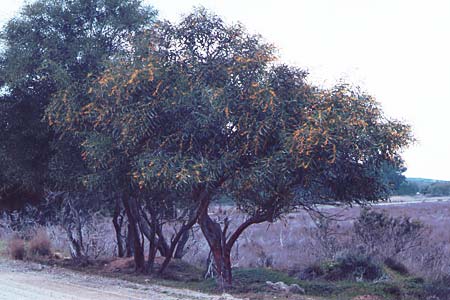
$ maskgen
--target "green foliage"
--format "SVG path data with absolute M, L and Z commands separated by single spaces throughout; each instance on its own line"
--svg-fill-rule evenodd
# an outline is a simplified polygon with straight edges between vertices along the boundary
M 327 263 L 322 266 L 324 270 L 323 278 L 327 280 L 336 281 L 348 280 L 351 281 L 373 281 L 380 278 L 383 274 L 381 266 L 375 262 L 369 256 L 357 254 L 349 254 L 338 257 L 335 261 Z
M 6 141 L 20 136 L 19 147 L 26 149 L 25 160 L 40 163 L 30 169 L 11 165 L 0 171 L 1 184 L 5 186 L 13 177 L 9 173 L 27 173 L 23 178 L 31 177 L 28 186 L 49 187 L 80 195 L 84 189 L 113 193 L 122 197 L 128 220 L 133 226 L 136 247 L 140 245 L 138 223 L 142 207 L 153 216 L 170 215 L 175 209 L 197 207 L 191 217 L 200 218 L 204 234 L 214 227 L 207 238 L 210 245 L 219 232 L 207 214 L 210 200 L 225 195 L 250 217 L 226 242 L 214 241 L 228 252 L 243 230 L 251 224 L 277 220 L 283 214 L 300 207 L 310 209 L 319 204 L 348 204 L 374 202 L 388 197 L 403 165 L 399 151 L 412 141 L 409 126 L 385 117 L 374 98 L 344 83 L 327 90 L 308 84 L 304 70 L 278 63 L 275 48 L 256 35 L 249 34 L 242 25 L 228 25 L 219 17 L 199 8 L 176 24 L 154 21 L 154 10 L 142 7 L 140 0 L 79 0 L 60 3 L 49 0 L 40 0 L 25 7 L 19 17 L 10 21 L 1 35 L 7 46 L 1 58 L 0 80 L 9 91 L 1 116 Z M 21 104 L 32 117 L 25 122 L 10 117 Z M 38 128 L 40 136 L 30 145 L 24 145 L 25 129 L 33 136 Z M 11 143 L 2 144 L 0 155 L 8 157 L 14 154 Z M 22 179 L 18 180 L 8 186 L 22 186 Z M 226 237 L 227 221 L 221 233 Z M 44 110 L 47 124 L 41 123 Z M 386 170 L 396 175 L 390 179 Z
M 418 178 L 408 178 L 398 186 L 394 192 L 395 195 L 414 195 L 418 193 L 428 196 L 434 197 L 439 196 L 450 196 L 450 182 L 446 181 L 434 180 L 430 179 Z
M 408 183 L 405 176 L 401 175 L 406 171 L 406 168 L 400 168 L 387 164 L 383 166 L 383 177 L 385 181 L 386 186 L 388 186 L 392 194 L 399 194 L 401 189 Z
M 303 280 L 316 280 L 339 281 L 373 281 L 383 276 L 383 271 L 381 266 L 370 257 L 364 254 L 352 253 L 348 253 L 339 256 L 334 260 L 324 262 L 320 264 L 316 263 L 308 267 L 300 273 L 299 278 Z
M 47 84 L 52 88 L 66 86 L 74 78 L 78 80 L 82 78 L 89 72 L 96 73 L 101 67 L 102 61 L 112 55 L 125 50 L 129 43 L 130 35 L 137 34 L 141 31 L 143 26 L 148 26 L 155 15 L 155 11 L 147 7 L 142 7 L 140 0 L 114 1 L 96 0 L 79 0 L 60 3 L 49 0 L 39 0 L 25 6 L 21 11 L 20 15 L 9 21 L 2 33 L 2 38 L 6 47 L 3 57 L 2 78 L 10 89 L 22 89 L 32 86 Z
M 394 192 L 395 195 L 415 195 L 420 191 L 419 187 L 416 183 L 406 180 L 400 184 Z
M 276 282 L 283 282 L 287 284 L 297 284 L 300 282 L 294 278 L 289 276 L 282 272 L 274 270 L 258 268 L 254 268 L 250 269 L 236 269 L 234 273 L 234 278 L 236 283 L 233 290 L 238 291 L 241 293 L 256 292 L 270 291 L 270 289 L 266 283 L 267 281 Z
M 382 165 L 401 166 L 398 150 L 410 141 L 409 128 L 403 124 L 386 119 L 381 113 L 377 103 L 368 95 L 344 85 L 326 91 L 309 85 L 305 81 L 306 72 L 290 67 L 276 64 L 273 47 L 262 42 L 261 37 L 249 35 L 240 25 L 228 26 L 219 18 L 201 9 L 189 15 L 177 25 L 162 22 L 152 30 L 145 47 L 140 48 L 135 59 L 118 58 L 99 76 L 92 79 L 85 93 L 70 88 L 56 97 L 48 112 L 49 122 L 60 131 L 68 131 L 84 137 L 83 148 L 86 160 L 97 174 L 119 167 L 136 189 L 190 191 L 199 185 L 211 188 L 220 182 L 241 209 L 252 215 L 264 215 L 269 221 L 298 205 L 311 205 L 328 201 L 349 203 L 379 200 L 388 196 L 389 189 L 381 177 Z
M 435 182 L 423 189 L 422 193 L 428 196 L 450 196 L 450 182 Z
M 389 268 L 394 271 L 402 275 L 408 275 L 409 273 L 409 271 L 407 267 L 402 263 L 392 258 L 388 258 L 384 260 L 384 264 Z
M 233 292 L 242 293 L 267 293 L 271 290 L 267 287 L 266 281 L 278 282 L 279 281 L 289 284 L 298 284 L 306 290 L 306 294 L 323 297 L 327 299 L 351 299 L 356 296 L 361 295 L 376 295 L 384 297 L 384 299 L 395 299 L 399 291 L 402 293 L 408 292 L 412 299 L 422 299 L 414 297 L 409 287 L 404 286 L 402 282 L 379 282 L 375 283 L 371 282 L 339 281 L 328 281 L 317 279 L 310 281 L 305 281 L 299 280 L 284 273 L 279 271 L 266 269 L 237 269 L 235 272 L 235 277 L 237 284 L 233 287 Z
M 195 214 L 201 221 L 203 233 L 212 233 L 207 238 L 210 245 L 232 247 L 237 238 L 249 225 L 266 221 L 272 222 L 285 213 L 299 207 L 311 208 L 317 204 L 342 204 L 363 203 L 386 199 L 392 190 L 383 176 L 386 166 L 396 170 L 403 166 L 399 151 L 411 141 L 409 126 L 384 117 L 377 102 L 369 95 L 347 85 L 339 85 L 329 89 L 318 88 L 306 83 L 306 71 L 277 63 L 273 46 L 264 42 L 260 36 L 251 35 L 240 25 L 227 25 L 219 17 L 199 8 L 177 24 L 158 22 L 133 46 L 136 51 L 111 58 L 101 73 L 89 76 L 85 86 L 73 85 L 59 92 L 47 108 L 47 121 L 58 133 L 76 136 L 81 141 L 82 157 L 90 171 L 83 178 L 84 185 L 92 189 L 109 188 L 144 201 L 147 207 L 162 209 L 175 199 L 182 199 L 176 203 L 182 207 L 197 207 Z M 239 209 L 249 215 L 249 220 L 225 242 L 218 241 L 220 226 L 213 226 L 207 214 L 208 204 L 218 194 L 227 194 Z
M 42 121 L 46 107 L 52 97 L 60 90 L 70 85 L 76 88 L 83 85 L 87 74 L 96 74 L 101 70 L 103 61 L 121 52 L 130 51 L 131 41 L 151 25 L 156 12 L 149 7 L 142 6 L 140 0 L 129 0 L 125 1 L 85 0 L 68 1 L 63 3 L 50 0 L 38 0 L 23 7 L 19 15 L 7 23 L 0 35 L 4 49 L 0 55 L 0 88 L 6 91 L 0 98 L 0 205 L 4 206 L 8 204 L 18 207 L 19 200 L 27 201 L 42 197 L 44 187 L 76 189 L 79 176 L 85 173 L 83 163 L 80 157 L 79 143 L 77 139 L 67 134 L 55 136 L 46 123 Z
M 47 126 L 40 122 L 42 112 L 37 104 L 38 98 L 33 96 L 24 101 L 18 100 L 29 96 L 20 92 L 14 92 L 9 95 L 0 96 L 0 209 L 5 208 L 12 209 L 20 207 L 25 202 L 35 202 L 42 196 L 46 175 L 46 166 L 50 153 L 48 145 L 48 135 Z

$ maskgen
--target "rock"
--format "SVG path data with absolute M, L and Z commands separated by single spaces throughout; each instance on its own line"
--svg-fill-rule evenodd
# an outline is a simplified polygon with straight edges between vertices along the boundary
M 288 285 L 283 282 L 278 282 L 274 283 L 270 281 L 267 281 L 266 284 L 271 288 L 274 290 L 279 291 L 285 292 L 289 292 L 289 288 Z
M 30 269 L 33 271 L 42 271 L 44 268 L 44 266 L 40 264 L 36 264 L 32 265 Z
M 304 294 L 306 293 L 304 289 L 297 284 L 291 284 L 289 287 L 289 292 L 297 294 Z
M 53 255 L 53 258 L 56 259 L 63 259 L 64 257 L 61 253 L 57 252 L 56 251 Z
M 276 291 L 284 292 L 286 293 L 305 294 L 305 290 L 298 285 L 299 284 L 295 284 L 287 285 L 286 283 L 279 281 L 281 282 L 272 283 L 274 282 L 268 281 L 265 283 L 271 288 Z

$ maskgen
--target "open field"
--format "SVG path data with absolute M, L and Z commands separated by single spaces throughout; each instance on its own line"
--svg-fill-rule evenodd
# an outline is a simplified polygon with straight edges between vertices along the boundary
M 450 235 L 447 229 L 450 225 L 450 202 L 448 198 L 431 199 L 414 197 L 408 198 L 394 198 L 392 202 L 372 206 L 375 211 L 385 210 L 391 216 L 407 216 L 420 221 L 426 225 L 427 234 L 425 242 L 413 251 L 404 253 L 395 258 L 407 267 L 411 275 L 405 276 L 384 269 L 390 274 L 391 282 L 376 282 L 372 283 L 303 281 L 296 278 L 301 271 L 311 265 L 329 260 L 352 249 L 352 228 L 354 220 L 359 216 L 361 208 L 355 207 L 346 209 L 325 207 L 321 211 L 334 217 L 330 225 L 332 235 L 324 240 L 317 226 L 317 220 L 304 212 L 293 213 L 272 224 L 262 224 L 253 226 L 242 235 L 232 254 L 236 285 L 233 293 L 240 297 L 252 299 L 274 299 L 278 294 L 269 291 L 264 283 L 268 280 L 297 283 L 306 289 L 308 296 L 292 295 L 286 299 L 354 299 L 358 295 L 380 295 L 378 299 L 402 299 L 395 296 L 397 289 L 415 296 L 410 299 L 421 299 L 413 293 L 420 293 L 425 286 L 414 278 L 424 277 L 427 281 L 439 279 L 450 271 L 450 251 L 449 247 Z M 198 227 L 194 229 L 183 260 L 194 266 L 190 271 L 187 263 L 175 265 L 175 269 L 169 269 L 166 277 L 162 279 L 133 276 L 132 259 L 128 259 L 128 263 L 115 262 L 112 258 L 115 254 L 114 232 L 110 222 L 97 219 L 87 237 L 97 246 L 98 258 L 107 258 L 104 263 L 100 260 L 90 267 L 74 267 L 61 261 L 55 264 L 77 271 L 69 271 L 54 266 L 55 262 L 51 260 L 41 261 L 47 266 L 0 260 L 0 299 L 29 299 L 29 293 L 33 293 L 33 299 L 105 299 L 105 294 L 110 299 L 219 299 L 218 296 L 203 294 L 216 292 L 213 281 L 202 279 L 208 256 L 208 248 L 200 233 Z M 67 241 L 61 229 L 57 227 L 48 227 L 54 250 L 67 254 Z M 213 214 L 216 218 L 222 220 L 226 217 L 235 222 L 243 218 L 242 214 L 229 206 L 215 206 Z M 0 246 L 4 252 L 6 248 L 5 242 L 12 233 L 3 228 Z M 178 288 L 185 287 L 203 292 L 194 292 Z M 43 279 L 48 283 L 44 289 L 40 283 Z M 270 270 L 280 270 L 284 273 L 277 273 Z
M 329 258 L 322 246 L 317 241 L 317 225 L 311 216 L 304 212 L 290 214 L 285 218 L 272 224 L 265 223 L 253 226 L 242 235 L 233 253 L 235 267 L 255 267 L 268 266 L 285 270 L 304 268 L 314 262 Z M 415 197 L 395 197 L 391 202 L 374 205 L 373 209 L 377 211 L 383 210 L 394 216 L 406 216 L 424 223 L 428 230 L 427 240 L 434 248 L 429 250 L 434 252 L 439 251 L 441 256 L 450 257 L 450 233 L 448 229 L 450 225 L 450 198 L 440 197 L 433 198 Z M 359 215 L 361 209 L 357 207 L 351 208 L 323 208 L 323 212 L 332 215 L 337 220 L 330 225 L 337 228 L 330 228 L 335 234 L 334 238 L 341 242 L 341 249 L 336 249 L 344 251 L 350 242 L 349 236 L 353 222 Z M 410 269 L 425 277 L 433 277 L 437 271 L 447 273 L 450 261 L 442 258 L 443 265 L 439 266 L 439 271 L 435 265 L 431 271 L 418 263 L 431 259 L 417 256 L 399 257 Z M 192 244 L 187 256 L 189 261 L 194 261 L 200 264 L 205 260 L 209 250 L 203 245 L 200 235 L 197 243 Z M 231 219 L 243 218 L 231 208 L 218 208 L 215 214 L 219 217 L 226 215 Z
M 265 223 L 251 226 L 240 238 L 233 250 L 232 255 L 233 267 L 268 267 L 284 270 L 298 270 L 318 261 L 330 259 L 328 251 L 317 241 L 318 229 L 315 220 L 306 212 L 301 211 L 287 215 L 284 219 L 271 223 Z M 450 198 L 440 197 L 431 198 L 417 197 L 394 197 L 391 202 L 378 204 L 373 206 L 374 210 L 383 210 L 394 216 L 406 216 L 415 220 L 419 220 L 425 224 L 429 232 L 427 236 L 428 246 L 432 246 L 431 252 L 439 252 L 439 257 L 425 257 L 426 253 L 420 253 L 398 258 L 419 276 L 435 277 L 448 272 L 450 260 L 445 259 L 450 256 L 450 204 Z M 91 244 L 90 250 L 93 257 L 100 258 L 107 258 L 115 256 L 116 248 L 114 230 L 110 220 L 99 220 L 95 221 L 86 233 L 86 238 Z M 337 250 L 344 251 L 350 242 L 349 237 L 353 222 L 359 215 L 360 207 L 346 208 L 336 208 L 326 207 L 321 210 L 336 219 L 330 226 L 339 245 Z M 209 251 L 207 244 L 196 224 L 186 248 L 188 252 L 184 255 L 184 260 L 201 268 L 206 268 Z M 54 250 L 68 256 L 68 242 L 66 236 L 61 228 L 52 226 L 47 228 L 53 244 Z M 231 222 L 231 229 L 245 217 L 233 208 L 228 206 L 216 206 L 212 214 L 218 219 L 222 220 L 227 217 Z M 0 228 L 0 239 L 7 240 L 11 233 Z M 420 264 L 431 263 L 429 259 L 434 259 L 433 266 L 425 266 Z M 170 231 L 171 227 L 166 225 L 166 230 Z

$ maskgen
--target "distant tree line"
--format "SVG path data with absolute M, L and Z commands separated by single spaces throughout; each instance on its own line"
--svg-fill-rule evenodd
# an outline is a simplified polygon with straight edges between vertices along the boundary
M 393 194 L 396 195 L 414 195 L 419 194 L 427 196 L 450 196 L 450 182 L 446 181 L 441 181 L 421 179 L 407 179 L 403 181 L 394 189 Z
M 357 88 L 344 84 L 328 88 L 317 87 L 307 81 L 307 71 L 278 62 L 276 48 L 257 35 L 249 34 L 241 24 L 228 25 L 219 17 L 199 7 L 176 24 L 158 19 L 156 11 L 137 0 L 84 0 L 62 1 L 39 0 L 25 6 L 19 15 L 8 22 L 1 32 L 3 49 L 0 56 L 0 208 L 30 214 L 37 222 L 59 224 L 65 227 L 74 259 L 86 257 L 83 245 L 83 224 L 96 213 L 111 218 L 116 231 L 118 256 L 134 256 L 137 272 L 163 272 L 173 257 L 181 258 L 191 229 L 198 225 L 211 250 L 218 283 L 225 288 L 232 285 L 231 250 L 239 236 L 251 225 L 264 222 L 274 222 L 290 211 L 301 208 L 310 210 L 321 204 L 338 205 L 363 204 L 387 199 L 393 191 L 393 182 L 401 178 L 403 162 L 399 152 L 412 141 L 409 126 L 385 117 L 375 99 Z M 229 218 L 219 219 L 210 213 L 212 204 L 226 196 L 248 218 L 236 225 Z M 155 270 L 155 257 L 158 253 L 165 258 L 164 263 Z

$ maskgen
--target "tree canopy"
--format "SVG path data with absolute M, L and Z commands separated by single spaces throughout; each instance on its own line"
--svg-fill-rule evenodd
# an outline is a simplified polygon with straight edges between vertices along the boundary
M 383 167 L 402 168 L 400 150 L 412 140 L 408 126 L 384 116 L 378 103 L 369 95 L 348 85 L 339 85 L 329 89 L 313 86 L 306 81 L 306 71 L 278 63 L 275 48 L 258 36 L 248 34 L 241 25 L 227 25 L 219 17 L 199 8 L 177 24 L 158 22 L 142 39 L 133 54 L 114 58 L 100 75 L 92 77 L 84 90 L 69 88 L 59 93 L 47 110 L 49 123 L 58 130 L 72 133 L 82 138 L 83 158 L 89 163 L 91 172 L 84 183 L 110 182 L 112 174 L 121 174 L 114 180 L 128 186 L 130 194 L 138 195 L 143 191 L 176 191 L 197 205 L 197 220 L 211 248 L 219 274 L 223 281 L 231 284 L 230 251 L 237 238 L 251 224 L 274 220 L 296 207 L 310 208 L 318 204 L 347 204 L 372 202 L 387 198 L 390 191 L 383 177 Z M 217 194 L 228 194 L 239 208 L 248 214 L 249 218 L 228 236 L 228 225 L 221 226 L 208 215 L 208 206 Z
M 400 184 L 403 165 L 400 151 L 412 141 L 409 125 L 385 117 L 377 100 L 360 89 L 347 84 L 340 84 L 330 88 L 318 87 L 308 81 L 306 71 L 280 62 L 275 46 L 266 42 L 261 36 L 248 33 L 241 24 L 227 24 L 219 17 L 202 8 L 195 9 L 178 23 L 157 20 L 155 9 L 143 6 L 141 0 L 73 0 L 67 1 L 39 0 L 24 7 L 19 16 L 11 20 L 0 33 L 5 49 L 0 55 L 0 119 L 0 207 L 18 208 L 26 201 L 36 202 L 44 198 L 44 189 L 54 193 L 58 209 L 50 210 L 54 222 L 72 218 L 84 209 L 87 214 L 98 207 L 113 212 L 115 218 L 124 210 L 137 271 L 152 271 L 157 250 L 166 258 L 160 272 L 164 270 L 171 258 L 181 253 L 189 231 L 197 222 L 213 255 L 219 282 L 225 287 L 232 283 L 230 251 L 241 234 L 251 225 L 264 222 L 274 222 L 290 211 L 301 208 L 309 210 L 323 204 L 334 205 L 364 204 L 387 199 L 395 185 Z M 227 218 L 220 222 L 211 215 L 209 209 L 214 200 L 226 195 L 247 218 L 236 225 Z M 179 223 L 170 239 L 163 229 L 165 222 Z M 146 239 L 150 243 L 147 267 L 143 251 Z M 82 244 L 74 240 L 75 253 L 82 253 Z M 52 201 L 48 196 L 40 209 Z

